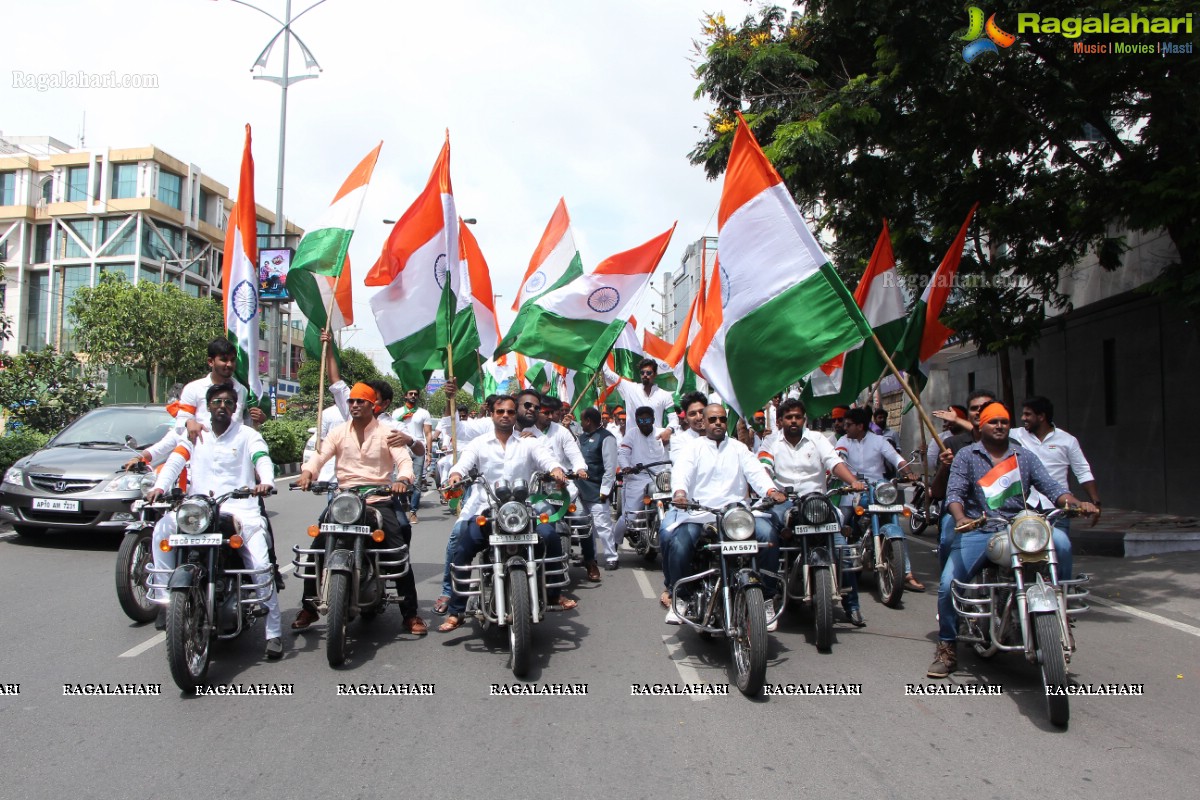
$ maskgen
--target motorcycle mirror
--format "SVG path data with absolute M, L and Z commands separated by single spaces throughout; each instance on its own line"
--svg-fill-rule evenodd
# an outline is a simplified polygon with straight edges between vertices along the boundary
M 124 438 L 125 445 L 131 449 L 137 451 L 137 442 L 135 438 L 130 435 L 126 435 Z
M 512 485 L 512 495 L 514 499 L 523 502 L 529 498 L 529 487 L 526 481 L 522 479 L 516 479 Z

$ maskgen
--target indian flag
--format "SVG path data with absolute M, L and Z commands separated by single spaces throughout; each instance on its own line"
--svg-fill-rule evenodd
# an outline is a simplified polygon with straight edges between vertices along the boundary
M 450 146 L 448 133 L 424 190 L 394 226 L 379 258 L 365 278 L 366 285 L 386 287 L 371 298 L 370 303 L 382 338 L 393 360 L 393 369 L 404 387 L 423 387 L 434 369 L 440 367 L 445 339 L 439 340 L 438 315 L 443 306 L 443 290 L 457 269 L 460 256 L 458 224 L 450 177 Z M 444 327 L 441 336 L 448 335 Z
M 669 360 L 674 346 L 648 329 L 643 329 L 642 334 L 642 345 L 645 356 L 654 360 L 658 368 L 658 376 L 655 383 L 668 392 L 674 392 L 678 385 L 678 380 L 673 371 L 673 365 Z
M 809 374 L 822 363 L 857 344 L 871 333 L 864 317 L 806 225 L 789 192 L 739 114 L 718 212 L 719 252 L 706 298 L 701 330 L 693 346 L 700 373 L 740 416 L 763 407 L 774 393 Z M 763 360 L 772 353 L 782 354 L 773 362 Z
M 905 305 L 890 240 L 890 234 L 886 219 L 866 269 L 855 291 L 854 298 L 872 331 L 889 354 L 900 342 L 906 323 Z M 836 406 L 851 404 L 863 389 L 878 381 L 886 368 L 884 358 L 872 341 L 865 340 L 812 373 L 803 397 L 809 415 L 815 418 L 826 414 Z
M 305 333 L 305 350 L 312 359 L 320 358 L 320 333 L 326 329 L 335 332 L 353 322 L 352 287 L 349 265 L 348 249 L 364 201 L 367 188 L 382 146 L 382 142 L 355 167 L 336 194 L 330 206 L 312 230 L 308 232 L 298 246 L 287 280 L 287 289 L 308 321 Z
M 457 279 L 451 283 L 455 297 L 455 309 L 451 327 L 453 357 L 452 374 L 461 385 L 477 379 L 481 368 L 492 356 L 500 338 L 489 269 L 478 243 L 466 224 L 459 220 L 460 264 Z
M 570 225 L 570 218 L 565 205 L 565 200 L 561 197 L 533 255 L 519 287 L 512 308 L 515 312 L 527 302 L 563 286 L 583 274 L 582 262 L 574 240 Z
M 226 234 L 222 275 L 226 335 L 236 348 L 235 377 L 248 388 L 248 403 L 253 406 L 263 394 L 258 366 L 260 316 L 258 298 L 256 205 L 254 197 L 254 168 L 251 147 L 251 128 L 247 123 L 240 174 L 237 199 L 231 211 Z
M 978 482 L 983 491 L 988 507 L 994 510 L 1001 508 L 1009 498 L 1020 498 L 1024 496 L 1018 460 L 1015 454 L 1009 456 L 989 470 Z
M 674 230 L 674 223 L 672 228 L 635 248 L 615 255 L 600 263 L 593 272 L 582 274 L 569 283 L 522 306 L 506 337 L 499 344 L 497 355 L 517 350 L 528 356 L 544 358 L 572 369 L 583 370 L 598 368 L 619 336 L 664 253 Z

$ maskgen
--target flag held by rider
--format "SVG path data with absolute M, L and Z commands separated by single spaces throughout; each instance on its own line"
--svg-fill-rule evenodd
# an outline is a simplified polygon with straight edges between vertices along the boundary
M 248 405 L 256 405 L 263 394 L 258 366 L 260 308 L 258 299 L 256 202 L 254 198 L 254 168 L 251 147 L 251 128 L 247 123 L 239 181 L 237 200 L 231 211 L 226 234 L 222 282 L 224 289 L 224 318 L 227 338 L 234 344 L 236 351 L 235 377 L 248 388 Z

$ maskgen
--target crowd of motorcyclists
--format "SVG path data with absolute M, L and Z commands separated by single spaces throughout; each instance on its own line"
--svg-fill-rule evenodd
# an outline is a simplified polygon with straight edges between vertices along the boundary
M 387 382 L 345 384 L 332 357 L 327 362 L 334 405 L 322 412 L 320 448 L 302 466 L 295 488 L 328 488 L 330 504 L 311 533 L 314 569 L 330 569 L 335 561 L 329 537 L 361 533 L 372 539 L 364 547 L 406 552 L 417 520 L 420 487 L 426 472 L 458 514 L 446 547 L 443 582 L 432 610 L 446 618 L 437 630 L 450 632 L 484 612 L 470 597 L 492 597 L 470 565 L 481 552 L 493 547 L 492 567 L 510 557 L 527 569 L 547 611 L 571 611 L 579 602 L 543 573 L 566 559 L 559 521 L 568 512 L 592 530 L 579 544 L 584 578 L 595 583 L 620 566 L 619 551 L 632 520 L 644 525 L 650 506 L 657 526 L 652 549 L 661 553 L 665 622 L 711 629 L 722 595 L 730 608 L 741 594 L 754 595 L 766 630 L 774 630 L 789 578 L 779 556 L 798 532 L 820 528 L 805 499 L 828 496 L 837 509 L 830 547 L 825 548 L 846 623 L 866 626 L 859 598 L 858 574 L 875 569 L 880 587 L 922 592 L 897 524 L 904 505 L 890 480 L 917 477 L 917 466 L 903 459 L 884 411 L 842 407 L 833 412 L 834 435 L 814 427 L 800 398 L 776 396 L 767 407 L 732 426 L 730 409 L 700 392 L 675 398 L 657 385 L 658 366 L 651 358 L 639 364 L 639 382 L 608 373 L 624 404 L 607 425 L 600 408 L 577 409 L 533 389 L 486 398 L 480 417 L 435 421 L 419 405 L 419 390 L 407 391 L 397 412 Z M 991 534 L 1028 508 L 1047 510 L 1068 506 L 1097 519 L 1099 493 L 1076 440 L 1053 426 L 1053 406 L 1044 397 L 1026 400 L 1019 418 L 985 390 L 969 396 L 965 416 L 952 410 L 935 414 L 948 428 L 927 493 L 944 501 L 939 536 L 938 645 L 928 678 L 945 678 L 957 668 L 955 586 L 973 577 L 987 561 Z M 231 496 L 219 509 L 237 520 L 238 550 L 249 574 L 275 564 L 273 541 L 260 498 L 273 490 L 273 473 L 265 442 L 255 429 L 262 412 L 245 409 L 245 390 L 233 378 L 233 348 L 221 338 L 209 347 L 210 374 L 184 387 L 176 407 L 178 428 L 131 463 L 168 458 L 145 500 L 166 500 L 186 466 L 189 493 L 214 496 L 249 487 L 251 496 Z M 166 543 L 180 541 L 181 492 L 175 492 L 177 509 L 163 515 L 154 530 L 148 598 L 167 609 L 167 595 L 177 587 L 175 550 Z M 284 651 L 277 582 L 258 586 L 241 602 L 260 607 L 266 619 L 267 658 L 279 659 Z M 319 621 L 331 606 L 327 580 L 305 578 L 301 608 L 289 625 L 297 635 Z M 390 582 L 408 634 L 425 635 L 413 573 L 406 565 Z M 360 509 L 365 526 L 339 523 L 333 501 L 347 491 L 372 488 Z M 1052 531 L 1059 577 L 1072 578 L 1071 548 L 1065 516 Z M 708 595 L 696 576 L 697 554 L 708 549 L 732 560 L 714 572 Z M 761 647 L 759 623 L 743 624 L 728 614 L 725 633 L 732 640 Z M 1010 462 L 1021 485 L 996 503 L 991 475 Z M 488 617 L 503 627 L 516 625 L 500 599 Z M 1082 503 L 1066 489 L 1070 468 L 1090 499 Z M 530 557 L 513 553 L 520 542 L 530 544 Z M 737 505 L 751 512 L 746 518 L 730 516 Z M 451 380 L 444 389 L 451 398 L 458 388 Z

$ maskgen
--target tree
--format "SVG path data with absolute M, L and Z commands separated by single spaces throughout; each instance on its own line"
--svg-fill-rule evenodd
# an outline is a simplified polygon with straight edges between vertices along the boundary
M 354 348 L 346 348 L 340 351 L 340 363 L 339 370 L 342 380 L 351 385 L 360 381 L 378 380 L 383 377 L 374 363 L 367 355 Z M 297 370 L 297 379 L 302 393 L 315 395 L 318 389 L 319 373 L 319 360 L 310 358 L 303 361 Z M 329 378 L 326 374 L 325 387 L 329 386 Z
M 961 54 L 967 16 L 933 0 L 844 3 L 816 0 L 791 13 L 774 6 L 762 8 L 734 27 L 719 14 L 706 17 L 697 68 L 698 93 L 715 103 L 706 134 L 690 156 L 714 178 L 725 169 L 736 111 L 742 111 L 799 205 L 832 240 L 831 257 L 850 284 L 863 270 L 883 217 L 888 217 L 901 269 L 914 276 L 930 276 L 973 202 L 981 201 L 947 322 L 984 352 L 998 353 L 1004 371 L 1009 348 L 1027 349 L 1039 336 L 1047 303 L 1059 307 L 1070 304 L 1057 290 L 1058 275 L 1092 251 L 1107 269 L 1118 268 L 1125 243 L 1110 231 L 1166 229 L 1180 256 L 1154 286 L 1193 307 L 1200 307 L 1200 191 L 1194 179 L 1200 164 L 1200 64 L 1195 57 L 1075 56 L 1070 40 L 1056 35 L 1021 35 L 1016 46 L 967 64 Z M 1037 7 L 1042 16 L 1121 15 L 1184 16 L 1192 9 L 1180 0 L 1146 3 L 1093 2 L 1085 13 L 1076 5 L 1050 0 Z M 1026 4 L 996 1 L 988 7 L 1003 28 Z
M 157 379 L 160 374 L 167 376 L 174 382 L 194 379 L 206 373 L 206 352 L 208 342 L 225 334 L 221 305 L 211 298 L 193 298 L 172 284 L 157 284 L 144 281 L 131 285 L 121 273 L 104 273 L 96 287 L 79 287 L 71 303 L 70 312 L 80 350 L 87 353 L 88 363 L 103 367 L 119 366 L 144 371 L 150 388 L 150 402 L 157 402 Z
M 0 406 L 7 410 L 9 417 L 20 421 L 26 428 L 42 433 L 53 434 L 84 413 L 101 405 L 105 392 L 89 380 L 79 377 L 81 366 L 78 358 L 73 353 L 61 355 L 48 350 L 17 355 L 0 354 Z

